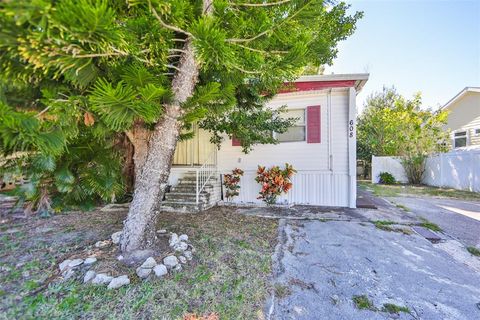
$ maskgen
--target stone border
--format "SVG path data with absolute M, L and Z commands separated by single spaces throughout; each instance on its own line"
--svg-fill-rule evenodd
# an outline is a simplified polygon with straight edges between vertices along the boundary
M 195 249 L 189 241 L 188 235 L 182 233 L 179 237 L 176 233 L 170 233 L 169 242 L 170 247 L 175 253 L 167 256 L 162 259 L 162 263 L 158 263 L 153 256 L 149 256 L 135 271 L 138 277 L 145 280 L 149 279 L 154 275 L 158 278 L 162 278 L 172 272 L 179 272 L 183 269 L 182 265 L 185 265 L 192 260 Z M 83 259 L 84 258 L 66 259 L 58 265 L 62 277 L 62 281 L 66 281 L 73 278 L 83 278 L 83 284 L 106 285 L 108 290 L 120 288 L 120 287 L 131 284 L 128 275 L 122 275 L 115 277 L 105 273 L 97 273 L 90 269 L 97 261 L 97 257 L 93 255 Z M 97 241 L 94 245 L 95 248 L 103 249 L 113 245 L 119 245 L 121 241 L 122 231 L 112 233 L 111 239 Z M 167 230 L 163 229 L 156 232 L 160 234 L 167 234 Z M 124 259 L 121 255 L 116 258 L 120 261 Z

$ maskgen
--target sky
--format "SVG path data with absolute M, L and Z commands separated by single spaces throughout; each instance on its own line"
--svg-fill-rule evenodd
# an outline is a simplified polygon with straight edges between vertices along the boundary
M 480 86 L 480 0 L 419 0 L 415 1 L 393 0 L 344 0 L 351 5 L 350 11 L 364 11 L 364 17 L 357 24 L 357 29 L 353 35 L 340 43 L 338 47 L 339 52 L 332 66 L 326 66 L 324 74 L 337 73 L 370 73 L 370 78 L 358 97 L 357 104 L 360 111 L 367 97 L 374 92 L 381 91 L 383 86 L 394 86 L 400 94 L 409 97 L 420 91 L 423 98 L 423 107 L 436 109 L 446 103 L 466 86 Z

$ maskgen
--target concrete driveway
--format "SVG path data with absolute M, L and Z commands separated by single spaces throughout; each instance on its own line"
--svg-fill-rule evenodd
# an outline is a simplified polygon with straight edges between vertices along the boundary
M 442 233 L 442 242 L 434 244 L 415 232 L 409 232 L 419 221 L 415 214 L 406 212 L 386 202 L 379 210 L 361 209 L 316 210 L 308 207 L 295 207 L 274 212 L 280 217 L 279 242 L 274 258 L 274 292 L 266 308 L 268 319 L 480 319 L 480 259 L 469 254 L 459 242 Z M 390 226 L 393 231 L 379 229 L 373 224 L 374 220 L 387 220 L 397 222 Z M 367 298 L 370 304 L 367 309 L 360 309 L 354 301 L 355 297 Z M 245 214 L 272 214 L 270 210 L 258 209 L 245 209 Z M 394 306 L 404 311 L 390 313 L 385 309 Z

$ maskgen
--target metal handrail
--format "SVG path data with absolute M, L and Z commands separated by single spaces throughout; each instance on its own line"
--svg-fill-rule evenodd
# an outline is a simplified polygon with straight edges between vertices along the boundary
M 207 159 L 202 166 L 196 169 L 196 204 L 198 204 L 200 199 L 200 195 L 203 190 L 208 182 L 210 181 L 211 177 L 215 175 L 217 171 L 217 149 L 215 148 L 213 152 L 209 155 Z

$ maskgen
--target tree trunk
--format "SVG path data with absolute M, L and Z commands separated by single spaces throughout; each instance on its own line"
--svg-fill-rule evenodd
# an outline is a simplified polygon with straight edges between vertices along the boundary
M 152 134 L 150 130 L 146 129 L 142 123 L 136 123 L 132 130 L 131 130 L 126 133 L 128 137 L 134 148 L 133 158 L 134 166 L 134 175 L 135 179 L 140 177 L 141 171 L 146 161 L 147 157 L 149 140 Z
M 195 60 L 193 46 L 188 39 L 183 48 L 183 52 L 178 65 L 178 69 L 172 81 L 173 100 L 171 104 L 165 106 L 165 111 L 150 137 L 145 154 L 141 152 L 137 155 L 140 163 L 144 158 L 143 168 L 136 166 L 135 192 L 124 227 L 121 246 L 123 253 L 148 248 L 152 243 L 155 237 L 155 226 L 159 207 L 167 185 L 172 161 L 182 125 L 180 118 L 182 114 L 181 104 L 192 96 L 198 77 L 198 66 Z

